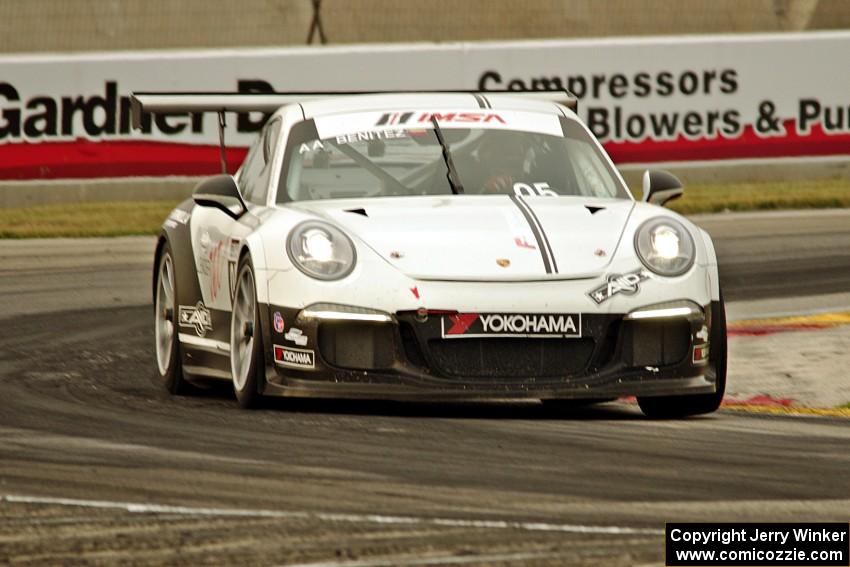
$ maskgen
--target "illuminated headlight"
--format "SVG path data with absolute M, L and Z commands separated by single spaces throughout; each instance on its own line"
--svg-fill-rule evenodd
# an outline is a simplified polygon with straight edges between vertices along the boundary
M 664 319 L 680 317 L 689 317 L 704 316 L 702 308 L 694 302 L 686 300 L 677 300 L 673 301 L 655 304 L 632 311 L 625 316 L 625 320 L 654 319 Z
M 337 321 L 364 321 L 385 323 L 394 320 L 390 314 L 382 311 L 362 307 L 328 303 L 315 303 L 303 309 L 298 316 L 298 320 L 309 319 L 315 319 Z
M 657 217 L 644 222 L 638 229 L 635 236 L 635 247 L 638 257 L 647 268 L 660 275 L 671 277 L 683 274 L 689 270 L 694 263 L 695 255 L 694 241 L 690 234 L 681 223 L 673 219 L 664 217 Z
M 351 241 L 343 232 L 332 225 L 319 221 L 306 221 L 296 226 L 291 232 L 288 240 L 287 249 L 290 258 L 295 266 L 306 275 L 323 280 L 336 280 L 345 277 L 353 270 L 356 260 L 356 255 L 354 247 Z

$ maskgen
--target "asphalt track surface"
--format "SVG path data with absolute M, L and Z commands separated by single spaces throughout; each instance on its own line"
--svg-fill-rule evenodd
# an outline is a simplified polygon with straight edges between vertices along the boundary
M 224 386 L 192 397 L 171 397 L 153 384 L 152 315 L 149 300 L 150 241 L 122 239 L 106 242 L 0 242 L 0 307 L 3 311 L 0 363 L 0 565 L 448 565 L 539 565 L 662 564 L 664 521 L 847 521 L 850 513 L 850 426 L 837 419 L 760 416 L 723 411 L 711 416 L 677 421 L 647 421 L 632 404 L 612 403 L 585 410 L 555 411 L 535 403 L 427 404 L 301 400 L 274 401 L 258 412 L 240 411 Z M 788 297 L 789 310 L 796 295 L 850 290 L 850 212 L 761 216 L 739 222 L 711 218 L 699 219 L 716 237 L 728 298 Z

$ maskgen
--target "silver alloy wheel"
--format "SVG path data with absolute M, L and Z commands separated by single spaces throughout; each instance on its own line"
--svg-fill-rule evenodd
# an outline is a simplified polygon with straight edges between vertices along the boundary
M 170 253 L 164 251 L 159 265 L 155 303 L 155 338 L 157 362 L 160 375 L 165 376 L 172 362 L 173 345 L 175 338 L 175 327 L 174 323 L 175 313 L 174 272 Z
M 256 305 L 256 298 L 253 272 L 247 264 L 239 274 L 233 306 L 231 325 L 230 358 L 232 375 L 235 389 L 240 392 L 245 388 L 254 355 L 254 337 Z

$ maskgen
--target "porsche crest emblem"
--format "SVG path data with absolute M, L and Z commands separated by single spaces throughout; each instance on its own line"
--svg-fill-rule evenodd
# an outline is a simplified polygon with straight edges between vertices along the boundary
M 502 268 L 506 268 L 510 266 L 510 259 L 500 258 L 496 259 L 496 263 Z

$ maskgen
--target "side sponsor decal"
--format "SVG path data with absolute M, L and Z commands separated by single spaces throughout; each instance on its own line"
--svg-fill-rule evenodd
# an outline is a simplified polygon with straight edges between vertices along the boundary
M 598 305 L 608 300 L 617 294 L 634 295 L 639 292 L 640 283 L 649 279 L 649 272 L 643 269 L 640 269 L 633 272 L 622 274 L 612 274 L 608 275 L 606 283 L 590 291 L 587 295 Z
M 700 329 L 694 335 L 694 343 L 692 351 L 692 363 L 695 365 L 702 365 L 707 364 L 709 353 L 709 332 L 706 325 L 702 325 Z
M 313 350 L 299 349 L 277 345 L 274 345 L 274 352 L 275 362 L 282 366 L 300 369 L 315 369 L 315 354 Z
M 486 314 L 464 313 L 444 316 L 441 320 L 441 333 L 443 338 L 521 337 L 574 338 L 581 338 L 581 314 L 510 314 L 496 313 Z
M 710 345 L 706 344 L 693 345 L 693 353 L 692 360 L 693 364 L 698 365 L 703 365 L 707 363 L 709 354 L 709 346 Z
M 285 339 L 294 343 L 299 346 L 306 346 L 308 342 L 308 337 L 304 335 L 302 330 L 298 328 L 292 327 L 284 336 Z
M 198 273 L 206 278 L 201 278 L 202 286 L 205 286 L 209 294 L 208 299 L 214 303 L 222 292 L 221 288 L 226 276 L 229 280 L 228 284 L 230 287 L 229 291 L 232 298 L 235 281 L 235 263 L 230 260 L 233 254 L 234 242 L 214 228 L 207 229 L 203 228 L 196 243 Z M 238 240 L 236 246 L 238 251 Z
M 285 323 L 283 317 L 279 311 L 275 311 L 273 317 L 273 322 L 274 330 L 278 333 L 283 333 L 285 328 Z
M 222 277 L 222 271 L 226 260 L 224 252 L 224 240 L 217 242 L 213 248 L 209 252 L 207 258 L 209 263 L 210 289 L 210 297 L 214 303 L 221 289 Z
M 202 302 L 198 302 L 195 306 L 179 306 L 179 325 L 182 327 L 193 327 L 198 336 L 203 337 L 209 331 L 213 330 L 211 314 Z

